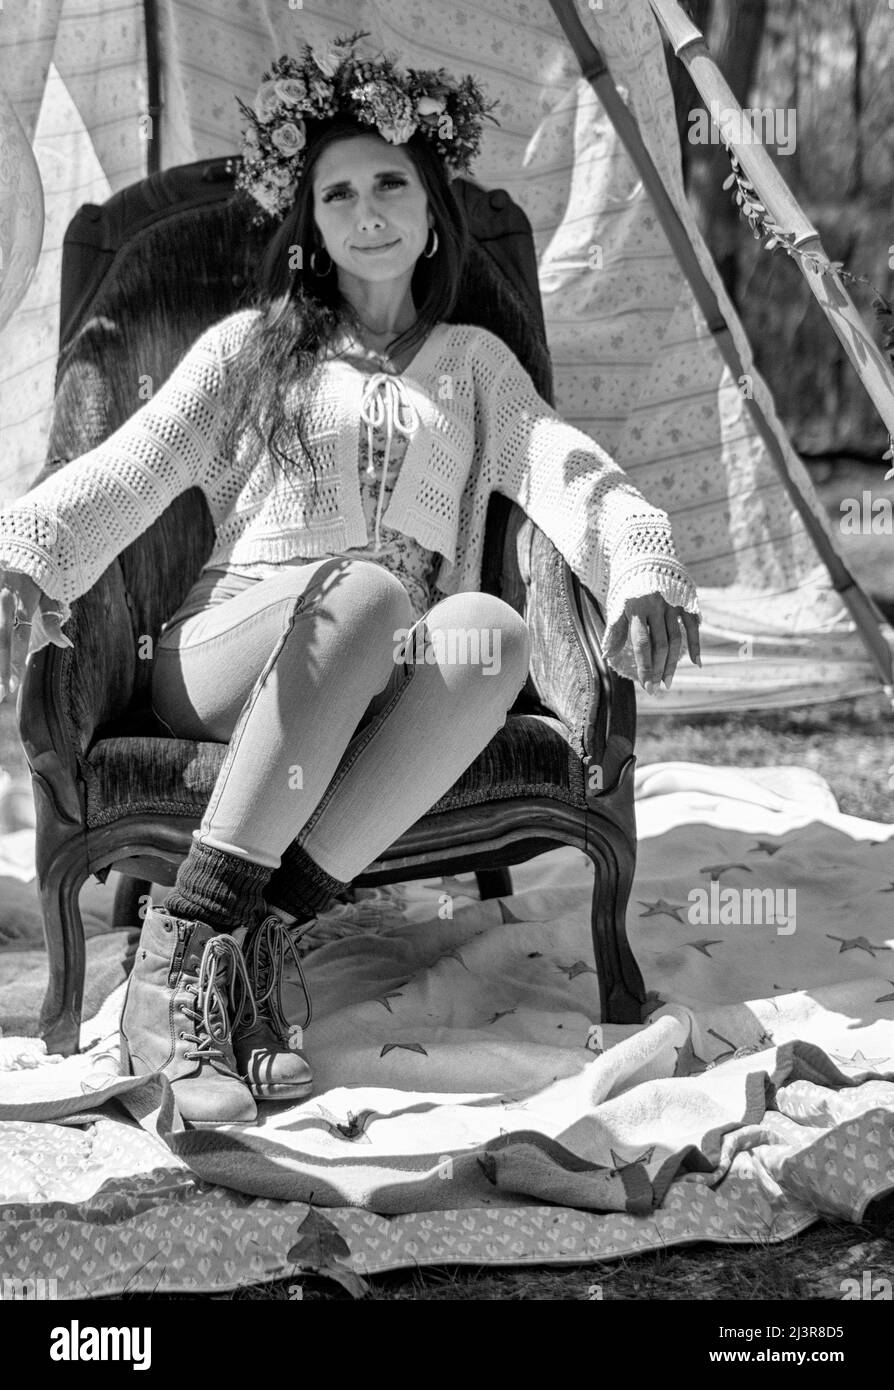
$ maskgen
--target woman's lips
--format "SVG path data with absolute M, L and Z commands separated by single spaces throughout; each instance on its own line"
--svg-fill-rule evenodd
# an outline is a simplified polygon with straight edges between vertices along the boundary
M 389 249 L 397 245 L 398 240 L 373 247 L 355 247 L 356 250 L 364 254 L 374 254 Z

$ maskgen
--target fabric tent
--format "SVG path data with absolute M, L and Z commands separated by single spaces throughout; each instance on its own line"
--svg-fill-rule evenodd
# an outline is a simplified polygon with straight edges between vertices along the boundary
M 70 218 L 83 202 L 98 202 L 149 172 L 151 151 L 160 168 L 238 151 L 240 120 L 235 95 L 249 102 L 271 58 L 357 30 L 370 30 L 367 46 L 396 54 L 402 63 L 472 73 L 498 105 L 499 128 L 487 123 L 474 175 L 485 187 L 506 187 L 532 221 L 559 410 L 611 451 L 645 495 L 671 513 L 678 549 L 699 588 L 703 612 L 703 668 L 681 664 L 670 696 L 652 699 L 638 692 L 642 709 L 666 712 L 785 706 L 873 692 L 879 685 L 860 638 L 789 499 L 745 408 L 742 388 L 724 365 L 638 177 L 545 0 L 492 0 L 487 9 L 465 0 L 433 14 L 432 0 L 342 0 L 337 9 L 314 0 L 192 0 L 188 6 L 173 0 L 44 0 L 0 11 L 0 81 L 35 148 L 46 195 L 46 230 L 39 268 L 27 296 L 0 336 L 0 502 L 24 493 L 42 464 L 52 407 L 62 240 Z M 647 0 L 604 0 L 576 8 L 633 112 L 733 331 L 755 398 L 779 435 L 789 468 L 828 535 L 832 532 L 804 468 L 786 437 L 684 196 L 672 97 L 659 30 Z M 151 111 L 146 49 L 156 48 L 161 80 L 159 109 Z

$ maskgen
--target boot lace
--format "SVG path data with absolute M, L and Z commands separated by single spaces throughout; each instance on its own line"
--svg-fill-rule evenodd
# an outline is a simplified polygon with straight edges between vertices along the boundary
M 188 1059 L 212 1062 L 218 1070 L 226 1072 L 240 1079 L 239 1074 L 226 1060 L 231 1051 L 231 1040 L 234 1019 L 251 1011 L 251 1025 L 256 1020 L 257 1011 L 245 960 L 237 942 L 229 934 L 218 934 L 206 942 L 195 982 L 184 987 L 196 1000 L 194 1009 L 184 1003 L 181 1010 L 194 1024 L 194 1032 L 180 1035 L 194 1046 L 185 1055 Z
M 270 915 L 260 923 L 245 941 L 245 957 L 258 1014 L 264 1014 L 270 1017 L 283 1037 L 288 1034 L 290 1025 L 283 1008 L 281 989 L 282 977 L 287 955 L 294 961 L 304 996 L 306 1015 L 302 1028 L 306 1028 L 312 1019 L 311 999 L 295 941 L 290 931 L 278 916 Z

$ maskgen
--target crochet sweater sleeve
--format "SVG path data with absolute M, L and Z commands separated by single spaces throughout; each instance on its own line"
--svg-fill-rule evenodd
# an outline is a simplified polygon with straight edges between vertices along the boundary
M 475 368 L 486 403 L 478 402 L 477 436 L 482 465 L 493 471 L 489 485 L 519 504 L 527 516 L 547 535 L 597 601 L 606 623 L 604 646 L 608 645 L 612 627 L 623 617 L 626 601 L 658 592 L 671 605 L 701 616 L 694 584 L 676 554 L 668 513 L 648 502 L 617 463 L 590 436 L 566 422 L 541 396 L 517 357 L 499 337 L 482 328 L 488 349 Z M 623 675 L 635 678 L 636 670 L 629 642 L 612 664 Z
M 70 603 L 89 590 L 117 555 L 151 525 L 182 492 L 204 481 L 218 421 L 218 406 L 223 377 L 221 324 L 215 324 L 198 338 L 153 397 L 98 446 L 70 462 L 0 512 L 0 567 L 28 574 L 59 608 L 62 623 L 70 616 Z

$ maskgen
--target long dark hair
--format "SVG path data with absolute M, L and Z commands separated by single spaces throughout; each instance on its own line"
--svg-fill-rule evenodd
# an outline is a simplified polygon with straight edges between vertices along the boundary
M 331 343 L 352 320 L 352 311 L 338 289 L 336 270 L 325 276 L 315 275 L 310 258 L 316 252 L 316 266 L 326 255 L 314 219 L 312 173 L 323 152 L 336 141 L 373 132 L 346 114 L 322 122 L 309 140 L 301 178 L 292 207 L 267 244 L 257 276 L 252 304 L 263 311 L 251 328 L 236 358 L 229 366 L 221 405 L 222 421 L 218 442 L 219 451 L 231 457 L 238 443 L 254 448 L 254 459 L 262 444 L 287 476 L 303 465 L 289 452 L 296 433 L 314 480 L 315 497 L 319 480 L 303 432 L 304 404 L 313 386 L 313 375 Z M 446 319 L 456 303 L 462 271 L 470 242 L 464 216 L 452 193 L 444 165 L 422 134 L 416 132 L 404 146 L 425 189 L 438 243 L 434 256 L 418 258 L 411 280 L 411 292 L 418 311 L 417 321 L 387 345 L 398 352 L 424 338 L 437 323 Z

